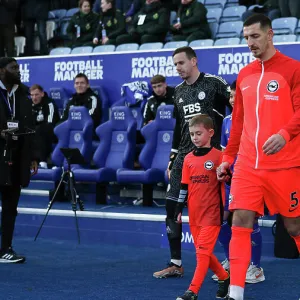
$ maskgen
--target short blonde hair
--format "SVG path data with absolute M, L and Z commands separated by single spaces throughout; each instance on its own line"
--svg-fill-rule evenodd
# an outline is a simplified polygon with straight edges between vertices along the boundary
M 214 124 L 213 120 L 209 115 L 205 114 L 199 114 L 201 115 L 194 116 L 189 122 L 189 127 L 191 127 L 197 125 L 201 125 L 201 124 L 208 130 L 210 129 L 214 129 Z

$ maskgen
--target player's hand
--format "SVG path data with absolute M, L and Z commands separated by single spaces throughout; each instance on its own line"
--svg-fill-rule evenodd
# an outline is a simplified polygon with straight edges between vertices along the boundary
M 285 145 L 286 143 L 286 141 L 282 135 L 278 134 L 274 134 L 265 142 L 262 148 L 263 152 L 267 155 L 270 155 L 278 153 Z
M 223 162 L 217 169 L 217 179 L 222 182 L 226 182 L 230 180 L 230 164 L 227 162 Z
M 38 169 L 38 165 L 37 161 L 32 161 L 31 164 L 31 176 L 35 175 L 36 173 L 37 175 Z
M 98 38 L 94 38 L 93 40 L 93 44 L 97 45 L 99 41 Z
M 102 45 L 105 45 L 109 40 L 109 38 L 107 37 L 103 38 L 102 39 Z
M 174 28 L 178 30 L 181 29 L 181 23 L 177 23 L 173 25 Z
M 170 161 L 168 164 L 167 170 L 167 174 L 169 181 L 170 179 L 171 170 L 169 168 L 172 162 Z

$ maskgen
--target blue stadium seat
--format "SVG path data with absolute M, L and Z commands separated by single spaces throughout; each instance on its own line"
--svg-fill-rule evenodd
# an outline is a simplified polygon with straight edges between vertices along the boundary
M 110 52 L 114 52 L 116 47 L 113 45 L 98 45 L 100 46 L 96 46 L 93 50 L 93 53 L 99 53 Z
M 172 41 L 168 42 L 165 44 L 163 49 L 176 49 L 180 47 L 187 46 L 188 46 L 188 42 L 186 41 Z
M 67 47 L 58 47 L 60 48 L 55 48 L 51 50 L 49 55 L 51 56 L 58 55 L 67 55 L 71 53 L 71 48 Z
M 281 18 L 275 19 L 272 21 L 272 25 L 273 29 L 275 35 L 286 34 L 293 34 L 296 28 L 298 22 L 297 18 L 293 17 L 288 17 L 286 18 Z
M 223 11 L 221 19 L 220 17 L 220 22 L 226 22 L 241 21 L 243 13 L 247 10 L 246 6 L 232 6 L 230 7 L 226 7 Z
M 67 33 L 67 29 L 69 22 L 70 21 L 62 21 L 59 28 L 59 32 L 58 36 L 63 39 L 70 39 L 69 35 Z
M 139 50 L 158 50 L 163 48 L 163 43 L 159 42 L 154 42 L 156 43 L 146 43 L 142 44 L 139 48 Z
M 227 0 L 225 7 L 226 9 L 226 7 L 237 6 L 239 5 L 239 0 Z
M 219 23 L 220 17 L 221 19 L 222 11 L 223 11 L 222 8 L 208 8 L 207 11 L 208 11 L 207 14 L 207 18 L 208 22 L 215 22 Z
M 48 15 L 48 19 L 50 20 L 54 20 L 55 22 L 59 22 L 66 16 L 67 10 L 65 9 L 59 9 L 55 10 L 49 11 Z
M 264 7 L 262 5 L 255 4 L 250 6 L 249 5 L 248 10 L 253 10 L 255 7 L 262 8 Z
M 298 35 L 299 33 L 300 35 L 300 20 L 299 20 L 296 28 L 294 32 L 294 33 Z
M 240 39 L 238 38 L 221 38 L 223 39 L 219 39 L 215 41 L 214 46 L 221 46 L 236 45 L 240 44 Z
M 219 8 L 224 9 L 227 0 L 205 0 L 205 7 L 208 8 Z
M 96 202 L 102 204 L 106 203 L 106 187 L 108 183 L 116 181 L 116 173 L 119 168 L 133 169 L 134 163 L 136 140 L 136 123 L 128 107 L 112 107 L 111 119 L 97 128 L 96 132 L 100 140 L 99 145 L 94 154 L 93 159 L 94 168 L 74 168 L 74 176 L 76 181 L 87 182 L 97 182 L 96 197 Z
M 110 104 L 109 100 L 105 91 L 101 85 L 97 85 L 99 86 L 91 86 L 91 88 L 100 98 L 102 102 L 102 114 L 101 123 L 108 121 L 109 117 L 109 110 Z
M 175 24 L 177 21 L 177 12 L 175 11 L 171 11 L 170 16 L 170 24 L 171 26 Z
M 62 172 L 61 167 L 66 166 L 66 163 L 64 157 L 61 152 L 59 148 L 78 148 L 85 159 L 86 162 L 89 163 L 91 158 L 92 141 L 93 133 L 93 122 L 89 114 L 88 110 L 84 107 L 71 107 L 69 113 L 68 119 L 64 122 L 55 127 L 54 132 L 58 139 L 58 142 L 52 154 L 52 160 L 53 164 L 60 168 L 52 169 L 39 169 L 37 173 L 34 178 L 35 180 L 54 181 L 58 181 L 60 177 Z
M 247 41 L 243 36 L 240 40 L 240 44 L 245 45 L 247 45 Z
M 68 95 L 66 91 L 63 87 L 54 87 L 49 89 L 50 94 L 50 98 L 52 98 L 55 102 L 58 107 L 58 108 L 61 112 L 62 109 L 63 111 L 64 105 L 68 100 L 69 99 Z
M 225 38 L 236 37 L 240 37 L 243 27 L 243 22 L 241 21 L 236 21 L 234 22 L 229 22 L 221 23 L 218 29 L 218 33 L 216 34 L 216 38 Z
M 68 10 L 67 11 L 64 17 L 63 16 L 63 20 L 70 20 L 74 14 L 78 12 L 79 10 L 79 8 L 72 8 Z
M 128 52 L 133 51 L 137 51 L 139 47 L 140 46 L 136 43 L 129 43 L 125 44 L 122 44 L 118 46 L 117 47 L 115 51 L 130 51 Z
M 296 42 L 297 37 L 295 36 L 297 35 L 291 34 L 289 35 L 274 35 L 273 42 L 276 43 L 287 43 Z
M 213 46 L 214 41 L 211 39 L 207 39 L 203 40 L 195 40 L 190 43 L 189 46 L 193 48 L 196 47 L 209 47 Z
M 141 129 L 141 132 L 145 139 L 145 144 L 139 156 L 139 162 L 143 170 L 130 170 L 125 168 L 117 170 L 117 182 L 125 184 L 135 183 L 139 183 L 143 184 L 143 205 L 148 206 L 152 206 L 153 196 L 153 184 L 161 182 L 165 182 L 165 173 L 169 160 L 169 156 L 172 144 L 174 126 L 175 124 L 175 119 L 173 119 L 173 106 L 165 105 L 158 108 L 155 120 Z
M 219 25 L 217 22 L 210 22 L 209 25 L 211 31 L 212 37 L 212 39 L 215 39 L 215 37 L 218 31 Z
M 297 38 L 297 42 L 299 42 L 300 40 L 300 35 L 298 35 Z
M 72 49 L 71 54 L 88 54 L 93 52 L 93 47 L 89 46 L 83 46 L 79 47 L 76 47 Z

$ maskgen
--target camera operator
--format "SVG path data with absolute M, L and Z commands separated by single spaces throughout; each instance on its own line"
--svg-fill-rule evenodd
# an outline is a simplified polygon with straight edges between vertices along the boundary
M 21 83 L 19 66 L 17 62 L 14 58 L 6 57 L 8 58 L 0 58 L 0 130 L 1 134 L 0 141 L 0 191 L 2 198 L 2 205 L 1 224 L 2 228 L 0 258 L 0 263 L 24 263 L 25 257 L 17 255 L 12 248 L 12 242 L 19 198 L 22 187 L 28 186 L 30 180 L 30 176 L 37 172 L 37 161 L 38 156 L 35 148 L 32 143 L 33 139 L 32 135 L 26 135 L 26 132 L 32 131 L 34 127 L 32 116 L 32 107 L 28 92 L 28 88 Z M 17 134 L 13 136 L 7 133 L 7 130 L 15 130 Z

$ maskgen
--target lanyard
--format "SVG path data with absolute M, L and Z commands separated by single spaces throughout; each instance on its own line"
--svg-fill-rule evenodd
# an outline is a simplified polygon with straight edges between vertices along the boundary
M 3 93 L 1 89 L 0 88 L 1 95 L 2 93 L 3 98 L 6 103 L 11 115 L 12 119 L 14 119 L 15 115 L 15 98 L 12 100 L 14 100 L 13 103 L 13 110 L 12 110 L 10 102 L 7 98 Z

